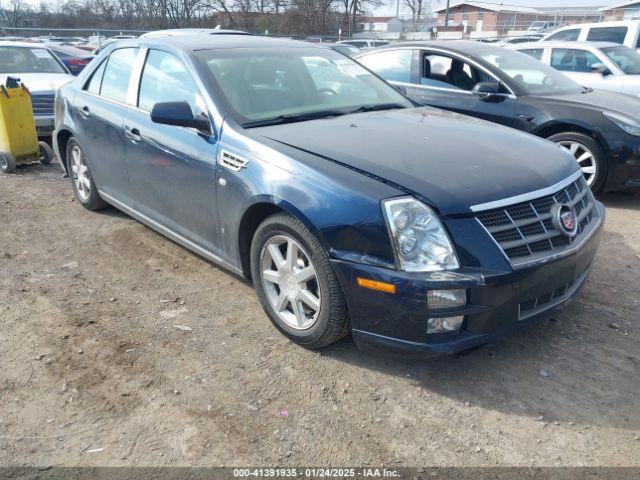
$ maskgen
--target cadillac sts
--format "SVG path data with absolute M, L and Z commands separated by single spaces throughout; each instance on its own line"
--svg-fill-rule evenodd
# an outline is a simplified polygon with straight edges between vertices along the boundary
M 275 327 L 297 344 L 316 349 L 351 334 L 358 345 L 425 354 L 453 353 L 482 344 L 519 326 L 549 315 L 567 304 L 578 292 L 592 268 L 604 219 L 604 207 L 594 199 L 573 156 L 555 144 L 516 130 L 446 111 L 414 105 L 390 85 L 348 57 L 318 44 L 230 34 L 146 38 L 122 41 L 108 47 L 72 83 L 61 88 L 56 98 L 55 146 L 79 202 L 91 211 L 112 205 L 192 251 L 252 281 L 264 310 Z

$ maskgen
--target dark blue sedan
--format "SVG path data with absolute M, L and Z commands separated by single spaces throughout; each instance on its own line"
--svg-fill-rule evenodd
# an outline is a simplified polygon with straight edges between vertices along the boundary
M 450 353 L 470 348 L 567 305 L 585 282 L 598 246 L 605 210 L 593 197 L 573 157 L 555 144 L 514 130 L 433 108 L 415 108 L 402 94 L 352 60 L 326 47 L 302 42 L 229 34 L 212 36 L 151 38 L 120 42 L 105 49 L 73 83 L 62 88 L 57 95 L 55 145 L 79 202 L 91 211 L 112 205 L 185 247 L 253 281 L 260 300 L 273 324 L 294 342 L 312 349 L 325 346 L 351 333 L 359 345 L 379 345 L 423 353 Z

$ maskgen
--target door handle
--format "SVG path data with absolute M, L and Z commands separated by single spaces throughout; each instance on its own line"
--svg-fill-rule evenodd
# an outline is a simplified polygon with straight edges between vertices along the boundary
M 134 143 L 139 143 L 143 141 L 143 137 L 141 136 L 140 131 L 136 128 L 130 128 L 125 126 L 125 136 Z
M 80 114 L 85 118 L 87 118 L 91 116 L 90 110 L 88 106 L 85 106 L 80 109 Z

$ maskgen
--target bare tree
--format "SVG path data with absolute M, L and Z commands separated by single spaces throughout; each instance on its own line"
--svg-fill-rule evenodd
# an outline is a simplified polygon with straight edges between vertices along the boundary
M 25 22 L 27 18 L 30 8 L 24 0 L 8 0 L 7 4 L 1 4 L 0 14 L 4 23 L 9 27 L 20 27 L 25 26 Z

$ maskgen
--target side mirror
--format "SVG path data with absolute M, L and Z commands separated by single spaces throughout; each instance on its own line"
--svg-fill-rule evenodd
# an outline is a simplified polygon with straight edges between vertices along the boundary
M 183 101 L 177 102 L 163 102 L 155 104 L 151 112 L 151 120 L 155 123 L 193 128 L 210 133 L 211 128 L 209 120 L 203 116 L 196 118 L 188 102 Z
M 504 100 L 504 95 L 501 94 L 500 89 L 500 83 L 496 82 L 479 82 L 472 88 L 472 93 L 478 96 L 481 100 L 489 102 L 499 102 Z
M 607 76 L 613 74 L 610 70 L 605 64 L 601 63 L 594 63 L 596 64 L 592 64 L 590 68 L 591 68 L 592 72 L 596 73 L 600 73 L 603 76 Z

